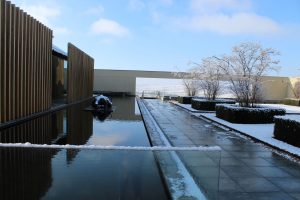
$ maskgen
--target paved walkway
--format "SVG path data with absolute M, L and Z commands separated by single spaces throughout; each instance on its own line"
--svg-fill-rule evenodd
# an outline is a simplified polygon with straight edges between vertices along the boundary
M 195 166 L 202 172 L 200 174 L 207 176 L 210 164 L 220 162 L 219 197 L 219 199 L 253 199 L 257 200 L 264 199 L 270 199 L 274 200 L 279 199 L 285 200 L 296 199 L 300 199 L 300 165 L 285 158 L 275 153 L 261 145 L 235 135 L 215 126 L 210 123 L 190 115 L 189 113 L 169 103 L 163 102 L 159 100 L 144 100 L 145 105 L 157 122 L 173 146 L 205 146 L 203 145 L 214 146 L 216 145 L 221 147 L 221 159 L 214 157 L 209 158 Z

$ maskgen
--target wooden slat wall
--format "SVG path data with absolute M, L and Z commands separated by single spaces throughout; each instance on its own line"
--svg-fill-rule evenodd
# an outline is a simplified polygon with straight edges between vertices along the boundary
M 75 46 L 69 43 L 68 46 L 68 82 L 67 86 L 68 88 L 68 103 L 71 103 L 82 100 L 92 97 L 93 93 L 94 70 L 94 60 L 88 55 L 79 49 Z
M 0 71 L 0 123 L 6 122 L 12 120 L 45 110 L 50 108 L 52 103 L 51 65 L 52 59 L 52 31 L 48 28 L 8 1 L 0 0 L 0 62 L 1 66 Z

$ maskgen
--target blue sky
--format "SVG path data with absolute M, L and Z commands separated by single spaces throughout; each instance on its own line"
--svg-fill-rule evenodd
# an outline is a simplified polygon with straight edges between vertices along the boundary
M 95 68 L 115 69 L 176 71 L 176 67 L 183 71 L 189 68 L 189 61 L 198 62 L 204 57 L 229 53 L 234 45 L 247 41 L 259 42 L 265 47 L 271 47 L 280 51 L 281 71 L 276 75 L 287 76 L 300 76 L 300 0 L 146 0 L 29 0 L 12 0 L 12 2 L 42 22 L 54 31 L 54 44 L 66 51 L 67 43 L 70 42 L 82 49 L 95 59 Z

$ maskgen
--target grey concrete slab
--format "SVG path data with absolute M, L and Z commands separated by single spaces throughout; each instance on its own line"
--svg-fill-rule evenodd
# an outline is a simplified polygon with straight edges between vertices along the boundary
M 297 178 L 268 178 L 268 180 L 276 185 L 282 189 L 287 192 L 299 192 L 300 190 L 300 180 Z
M 209 190 L 214 190 L 218 189 L 218 199 L 256 199 L 299 199 L 300 195 L 300 165 L 277 154 L 269 148 L 267 148 L 263 145 L 249 140 L 215 126 L 211 123 L 195 117 L 186 111 L 184 111 L 171 104 L 163 103 L 158 100 L 144 100 L 146 106 L 173 146 L 213 146 L 217 145 L 221 147 L 221 155 L 218 153 L 191 155 L 185 158 L 190 163 L 188 167 L 199 182 L 199 185 L 205 183 L 203 187 Z M 218 188 L 215 188 L 216 177 L 218 180 Z M 220 166 L 217 171 L 218 164 Z M 166 161 L 166 164 L 171 164 Z
M 292 176 L 283 170 L 277 167 L 268 167 L 270 166 L 263 167 L 259 167 L 255 166 L 257 167 L 253 167 L 254 170 L 264 177 L 275 178 L 292 178 Z
M 252 198 L 256 200 L 295 200 L 291 195 L 286 193 L 280 192 L 262 192 L 258 193 L 257 192 L 253 193 L 249 193 Z
M 222 166 L 221 164 L 221 168 L 229 177 L 236 178 L 249 178 L 254 177 L 259 178 L 257 177 L 262 177 L 261 175 L 251 168 L 246 166 Z
M 243 192 L 234 192 L 222 191 L 224 192 L 219 192 L 219 194 L 218 199 L 221 200 L 254 200 L 249 193 Z
M 234 181 L 246 192 L 276 192 L 280 191 L 280 188 L 273 184 L 271 182 L 264 178 L 256 177 L 246 177 L 242 178 L 238 177 L 239 178 L 233 178 Z

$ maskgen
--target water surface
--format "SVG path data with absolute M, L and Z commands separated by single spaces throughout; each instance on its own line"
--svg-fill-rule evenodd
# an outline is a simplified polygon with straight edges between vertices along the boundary
M 0 143 L 23 143 L 27 142 L 35 144 L 65 144 L 82 145 L 86 144 L 103 145 L 130 146 L 149 146 L 149 142 L 140 113 L 134 97 L 112 97 L 114 111 L 111 113 L 101 114 L 85 110 L 91 105 L 88 103 L 84 103 L 75 105 L 63 110 L 44 116 L 38 118 L 16 126 L 0 131 Z

